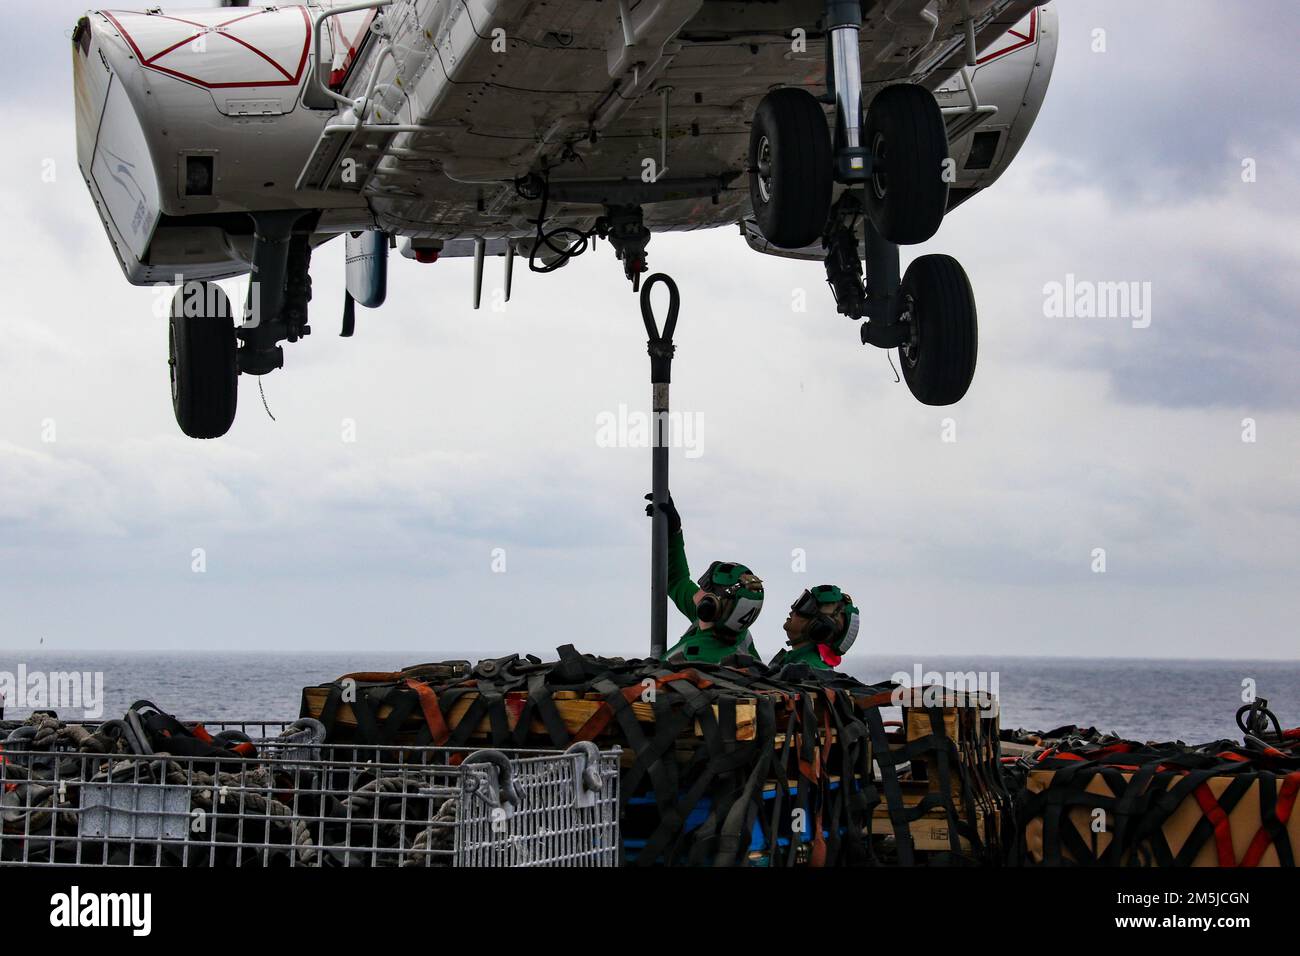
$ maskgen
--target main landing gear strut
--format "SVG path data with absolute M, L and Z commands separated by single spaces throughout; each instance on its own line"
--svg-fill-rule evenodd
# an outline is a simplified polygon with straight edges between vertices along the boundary
M 169 365 L 173 406 L 178 424 L 187 436 L 201 439 L 221 437 L 230 429 L 237 411 L 238 374 L 262 375 L 284 366 L 281 341 L 293 342 L 310 334 L 307 306 L 311 298 L 309 231 L 302 211 L 254 212 L 253 270 L 245 312 L 237 327 L 228 297 L 216 284 L 199 281 L 184 282 L 175 294 L 169 326 Z
M 941 226 L 948 199 L 948 141 L 942 114 L 932 95 L 922 87 L 905 84 L 884 87 L 864 111 L 859 46 L 862 18 L 859 0 L 825 0 L 828 93 L 821 101 L 802 88 L 775 89 L 760 102 L 751 129 L 749 157 L 751 203 L 760 231 L 776 247 L 799 250 L 821 242 L 828 279 L 840 313 L 865 321 L 860 328 L 861 342 L 883 348 L 898 348 L 904 377 L 913 395 L 924 404 L 947 405 L 961 400 L 972 382 L 977 354 L 977 316 L 969 281 L 957 260 L 941 255 L 919 256 L 900 278 L 898 245 L 927 242 Z M 834 105 L 835 131 L 829 130 L 822 102 Z M 860 256 L 859 228 L 866 257 L 866 276 Z M 835 183 L 844 187 L 832 204 Z

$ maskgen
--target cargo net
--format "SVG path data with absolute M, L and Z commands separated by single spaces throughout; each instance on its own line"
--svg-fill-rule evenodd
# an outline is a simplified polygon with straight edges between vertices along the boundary
M 1004 757 L 1009 785 L 1015 790 L 1018 831 L 1012 858 L 1032 865 L 1198 867 L 1295 866 L 1300 836 L 1300 814 L 1295 812 L 1300 786 L 1300 728 L 1283 730 L 1262 699 L 1237 711 L 1243 741 L 1220 740 L 1194 747 L 1180 742 L 1143 743 L 1072 725 L 1045 732 L 1010 731 L 1004 734 L 1005 746 L 1020 753 Z
M 407 746 L 398 748 L 324 743 L 324 728 L 317 721 L 183 724 L 142 701 L 122 720 L 98 724 L 66 723 L 46 713 L 0 727 L 0 865 L 354 867 L 532 866 L 615 866 L 618 861 L 618 753 L 586 745 L 566 753 Z
M 420 665 L 399 672 L 359 673 L 303 690 L 302 715 L 323 722 L 329 742 L 386 748 L 414 745 L 566 748 L 578 742 L 621 748 L 622 862 L 627 865 L 815 865 L 1003 862 L 1012 837 L 1011 795 L 1003 784 L 996 707 L 992 698 L 955 694 L 909 696 L 894 684 L 868 685 L 841 674 L 792 665 L 776 672 L 742 655 L 717 664 L 612 659 L 585 655 L 566 645 L 550 663 L 530 657 Z

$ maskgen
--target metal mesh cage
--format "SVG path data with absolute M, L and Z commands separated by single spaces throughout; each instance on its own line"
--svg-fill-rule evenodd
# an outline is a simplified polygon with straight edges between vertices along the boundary
M 378 867 L 480 866 L 617 866 L 619 855 L 619 750 L 600 752 L 593 744 L 579 744 L 567 751 L 489 751 L 415 746 L 387 747 L 317 744 L 285 722 L 243 721 L 205 724 L 210 732 L 237 731 L 255 748 L 256 756 L 215 758 L 92 752 L 73 748 L 77 735 L 64 734 L 40 747 L 30 734 L 13 733 L 0 749 L 0 865 Z M 93 733 L 96 724 L 75 725 Z

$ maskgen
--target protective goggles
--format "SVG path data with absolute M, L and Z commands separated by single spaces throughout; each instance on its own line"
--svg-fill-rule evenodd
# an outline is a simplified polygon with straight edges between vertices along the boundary
M 830 586 L 820 586 L 810 590 L 805 590 L 791 606 L 791 611 L 796 614 L 807 617 L 812 617 L 820 613 L 821 604 L 838 604 L 842 599 L 842 593 L 838 587 Z

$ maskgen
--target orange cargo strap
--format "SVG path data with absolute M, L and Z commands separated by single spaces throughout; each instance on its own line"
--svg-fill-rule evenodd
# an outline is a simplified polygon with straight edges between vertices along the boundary
M 433 746 L 440 746 L 446 742 L 451 733 L 441 712 L 436 692 L 427 684 L 409 678 L 404 680 L 405 685 L 417 693 L 420 706 L 431 734 Z
M 1276 818 L 1283 831 L 1287 827 L 1300 789 L 1300 770 L 1286 776 L 1279 793 L 1275 811 Z M 1262 825 L 1254 837 L 1241 863 L 1241 867 L 1254 867 L 1258 866 L 1266 850 L 1273 842 L 1265 825 Z
M 614 711 L 608 701 L 602 701 L 599 707 L 573 736 L 573 742 L 592 741 L 604 731 L 614 716 Z M 644 687 L 640 685 L 633 685 L 622 689 L 621 693 L 625 701 L 630 704 L 643 693 Z M 656 682 L 656 690 L 660 683 Z
M 573 742 L 592 741 L 608 726 L 614 715 L 614 711 L 608 701 L 602 701 L 600 706 L 573 736 Z M 674 680 L 687 680 L 699 689 L 706 689 L 713 684 L 694 670 L 684 670 L 655 679 L 655 690 Z M 621 689 L 621 695 L 628 704 L 639 698 L 646 688 L 641 684 L 634 684 Z
M 1054 748 L 1040 752 L 1036 758 L 1036 762 L 1041 762 L 1045 759 L 1049 758 L 1067 760 L 1084 761 L 1086 758 L 1078 754 L 1070 752 L 1059 752 Z
M 830 709 L 834 704 L 836 692 L 828 687 L 824 692 L 827 702 L 823 710 L 822 719 L 823 726 L 819 744 L 815 749 L 815 754 L 812 781 L 819 781 L 826 770 L 826 755 L 822 752 L 824 748 L 829 748 L 832 735 L 830 716 Z M 827 859 L 827 846 L 823 818 L 824 805 L 819 803 L 814 822 L 815 827 L 810 865 L 814 867 L 825 867 Z M 851 786 L 850 781 L 841 780 L 841 786 Z

